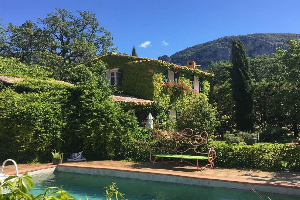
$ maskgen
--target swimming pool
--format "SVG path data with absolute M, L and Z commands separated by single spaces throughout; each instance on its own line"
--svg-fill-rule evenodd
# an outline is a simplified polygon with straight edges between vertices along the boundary
M 54 172 L 54 173 L 33 177 L 33 180 L 35 184 L 30 193 L 36 195 L 44 192 L 44 189 L 51 186 L 61 186 L 73 196 L 77 199 L 90 199 L 105 200 L 105 191 L 103 188 L 107 185 L 111 185 L 113 181 L 117 184 L 119 191 L 125 194 L 125 198 L 132 200 L 207 200 L 251 200 L 260 199 L 254 192 L 230 189 L 216 188 L 170 183 L 146 181 L 113 177 L 97 176 L 79 174 L 60 172 Z M 260 195 L 266 200 L 268 196 L 273 200 L 295 200 L 300 198 L 298 197 L 286 196 L 274 194 L 263 193 L 259 192 Z

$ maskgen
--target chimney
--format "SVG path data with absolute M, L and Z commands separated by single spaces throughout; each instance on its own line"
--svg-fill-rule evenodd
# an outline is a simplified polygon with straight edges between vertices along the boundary
M 194 61 L 187 61 L 187 67 L 190 68 L 195 69 L 196 67 L 196 62 Z

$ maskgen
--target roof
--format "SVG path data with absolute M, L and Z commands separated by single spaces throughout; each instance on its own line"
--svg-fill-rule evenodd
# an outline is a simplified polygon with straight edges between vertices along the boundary
M 8 83 L 12 83 L 16 81 L 20 81 L 24 79 L 22 78 L 16 78 L 12 77 L 2 76 L 0 74 L 0 82 Z
M 148 100 L 143 99 L 127 95 L 121 94 L 113 94 L 112 96 L 114 100 L 114 101 L 119 102 L 131 103 L 138 104 L 150 104 L 154 103 L 154 101 Z
M 148 100 L 143 99 L 127 95 L 121 94 L 113 94 L 112 96 L 114 101 L 119 102 L 131 103 L 138 104 L 150 104 L 154 103 L 154 101 Z M 8 83 L 12 84 L 13 82 L 18 81 L 25 80 L 22 78 L 18 78 L 3 76 L 0 75 L 0 82 Z M 70 83 L 60 81 L 56 81 L 62 83 L 68 84 Z

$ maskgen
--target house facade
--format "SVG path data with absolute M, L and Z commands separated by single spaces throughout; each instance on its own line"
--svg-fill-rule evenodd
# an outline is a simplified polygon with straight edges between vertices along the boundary
M 209 84 L 203 84 L 208 82 L 214 75 L 197 69 L 195 61 L 187 61 L 187 66 L 180 66 L 163 61 L 153 59 L 143 58 L 121 54 L 112 53 L 100 57 L 100 59 L 107 64 L 107 78 L 111 85 L 116 87 L 122 93 L 149 100 L 155 100 L 155 98 L 159 93 L 163 85 L 169 82 L 179 83 L 184 80 L 185 83 L 189 82 L 192 86 L 192 89 L 197 93 L 201 93 L 208 89 L 203 87 L 209 87 Z
M 140 108 L 136 110 L 136 116 L 145 120 L 148 115 L 147 111 L 143 111 L 143 105 L 147 105 L 148 106 L 157 100 L 162 90 L 167 83 L 184 83 L 196 93 L 208 93 L 210 90 L 210 80 L 214 75 L 197 69 L 195 61 L 187 61 L 187 66 L 179 66 L 175 64 L 153 59 L 136 57 L 123 54 L 112 53 L 99 57 L 106 65 L 107 70 L 106 75 L 108 80 L 112 87 L 116 87 L 119 94 L 127 96 L 126 103 L 131 103 L 135 104 L 137 102 L 130 102 L 129 97 L 133 97 L 147 100 L 148 104 L 140 104 Z M 171 118 L 177 118 L 177 112 L 174 108 L 169 110 Z

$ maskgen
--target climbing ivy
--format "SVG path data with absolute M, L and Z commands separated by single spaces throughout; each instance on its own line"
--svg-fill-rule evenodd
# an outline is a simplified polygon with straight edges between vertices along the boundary
M 35 81 L 31 82 L 25 81 L 21 81 L 15 85 L 2 89 L 0 93 L 0 137 L 1 141 L 6 141 L 0 146 L 1 156 L 1 160 L 12 156 L 18 161 L 34 161 L 32 160 L 46 161 L 52 149 L 60 149 L 62 146 L 62 133 L 66 119 L 63 111 L 65 106 L 64 102 L 68 97 L 69 93 L 68 91 L 69 85 L 58 86 L 57 83 L 47 83 L 47 88 L 42 89 L 43 81 Z
M 31 63 L 33 64 L 28 65 L 21 62 L 18 59 L 14 58 L 8 58 L 0 57 L 0 75 L 5 76 L 23 78 L 32 78 L 49 79 L 50 75 L 50 74 L 46 67 L 35 64 Z
M 167 70 L 172 71 L 179 74 L 182 78 L 186 78 L 192 76 L 197 76 L 199 79 L 204 81 L 212 78 L 213 74 L 209 73 L 196 69 L 189 68 L 185 66 L 180 66 L 170 63 L 164 61 L 146 58 L 142 58 L 138 57 L 121 54 L 108 54 L 98 58 L 92 62 L 94 62 L 99 59 L 106 63 L 106 67 L 109 69 L 113 69 L 116 68 L 122 70 L 123 76 L 122 85 L 118 86 L 118 90 L 125 93 L 147 99 L 154 100 L 160 92 L 164 84 L 163 79 L 163 73 Z
M 170 110 L 175 110 L 184 112 L 187 116 L 190 109 L 197 114 L 197 109 L 201 109 L 203 110 L 198 112 L 210 112 L 209 116 L 214 116 L 214 110 L 211 106 L 207 104 L 207 97 L 210 92 L 210 84 L 213 74 L 201 71 L 201 70 L 190 68 L 158 60 L 146 58 L 142 58 L 121 54 L 108 54 L 97 58 L 105 62 L 107 69 L 119 69 L 123 74 L 122 84 L 117 86 L 119 92 L 155 101 L 155 103 L 151 106 L 138 107 L 133 104 L 126 106 L 127 111 L 131 109 L 137 111 L 144 109 L 147 113 L 151 112 L 156 119 L 155 122 L 156 127 L 165 128 L 176 128 L 176 121 L 170 119 Z M 199 103 L 192 101 L 197 96 L 194 92 L 191 86 L 191 80 L 195 75 L 201 84 L 201 92 L 207 106 L 198 106 Z M 178 83 L 171 82 L 166 84 L 165 75 L 164 75 L 167 71 L 171 71 L 178 75 Z M 216 123 L 205 123 L 205 128 L 212 125 L 208 130 L 213 130 Z M 182 121 L 179 127 L 183 127 L 190 123 L 186 117 L 184 118 L 188 121 Z M 214 119 L 212 118 L 208 120 L 214 121 Z M 148 108 L 147 112 L 144 108 Z M 190 108 L 184 110 L 183 108 Z
M 144 58 L 134 56 L 130 56 L 125 54 L 121 54 L 111 53 L 109 54 L 107 54 L 100 57 L 96 58 L 92 61 L 90 62 L 97 62 L 98 60 L 102 60 L 105 64 L 106 62 L 106 68 L 111 69 L 116 68 L 120 68 L 124 67 L 124 65 L 132 61 L 142 60 L 146 59 Z
M 132 151 L 133 145 L 127 145 L 134 139 L 133 134 L 138 134 L 139 128 L 135 117 L 125 112 L 117 103 L 112 100 L 110 88 L 105 76 L 106 69 L 103 61 L 98 61 L 94 63 L 83 64 L 68 70 L 70 83 L 60 81 L 25 78 L 8 85 L 2 85 L 0 92 L 0 140 L 5 142 L 0 145 L 0 160 L 4 160 L 8 157 L 12 157 L 19 162 L 49 162 L 51 158 L 51 153 L 52 149 L 56 149 L 68 155 L 73 152 L 85 151 L 87 159 L 123 159 L 126 155 L 122 152 L 128 152 Z

